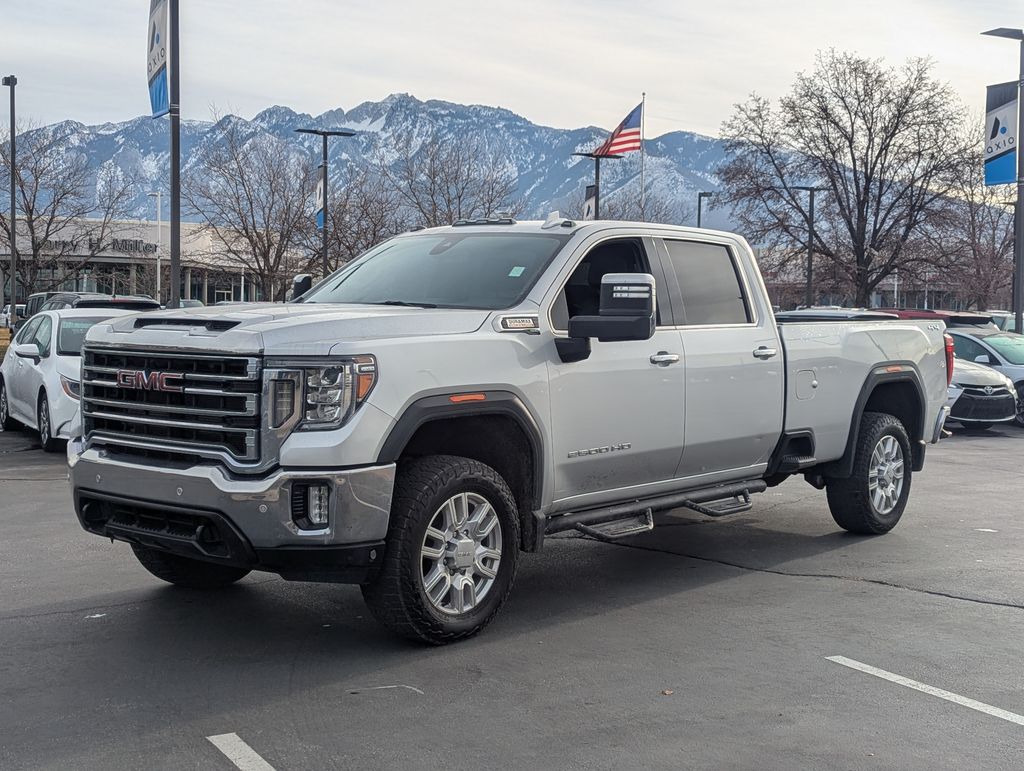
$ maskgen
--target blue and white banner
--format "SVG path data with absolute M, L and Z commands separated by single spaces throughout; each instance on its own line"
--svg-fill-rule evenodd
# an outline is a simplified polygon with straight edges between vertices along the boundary
M 168 31 L 168 13 L 166 0 L 151 0 L 149 23 L 147 69 L 152 116 L 155 118 L 169 113 Z
M 319 171 L 316 193 L 316 205 L 315 209 L 316 223 L 317 228 L 322 230 L 324 226 L 324 200 L 325 178 L 325 169 L 321 164 Z
M 1017 179 L 1018 94 L 1018 81 L 987 86 L 985 144 L 985 186 L 1015 183 Z

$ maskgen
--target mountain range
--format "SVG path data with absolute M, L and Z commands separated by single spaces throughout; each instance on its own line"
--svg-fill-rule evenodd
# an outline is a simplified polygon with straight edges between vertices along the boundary
M 517 197 L 524 203 L 523 218 L 542 218 L 555 208 L 572 217 L 580 214 L 569 210 L 582 200 L 582 188 L 593 179 L 593 161 L 571 155 L 594 149 L 608 134 L 608 130 L 592 127 L 561 129 L 538 125 L 504 108 L 418 99 L 408 94 L 393 94 L 378 102 L 365 102 L 347 111 L 339 108 L 314 116 L 280 106 L 268 107 L 250 120 L 230 115 L 215 121 L 183 121 L 181 127 L 182 175 L 196 172 L 195 157 L 204 144 L 216 141 L 227 120 L 236 121 L 248 136 L 272 135 L 306 147 L 313 165 L 319 163 L 320 139 L 293 133 L 299 127 L 351 129 L 357 133 L 351 138 L 335 138 L 330 144 L 331 176 L 343 175 L 350 164 L 361 164 L 378 155 L 394 158 L 407 141 L 436 137 L 448 143 L 472 138 L 507 160 L 508 170 L 518 181 Z M 70 120 L 35 129 L 59 134 L 63 145 L 85 154 L 94 172 L 110 163 L 136 175 L 141 182 L 138 196 L 131 204 L 132 217 L 153 218 L 153 203 L 145 192 L 168 189 L 168 121 L 142 116 L 128 121 L 89 126 Z M 697 191 L 718 189 L 714 168 L 724 158 L 721 140 L 685 131 L 674 131 L 646 141 L 645 182 L 648 195 L 670 202 L 671 219 L 681 224 L 692 224 Z M 602 162 L 602 196 L 604 200 L 637 193 L 640 169 L 639 153 L 632 153 L 621 159 Z M 705 225 L 724 227 L 726 214 L 707 211 Z

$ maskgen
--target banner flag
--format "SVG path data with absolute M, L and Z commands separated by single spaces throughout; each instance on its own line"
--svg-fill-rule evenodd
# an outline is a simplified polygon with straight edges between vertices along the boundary
M 321 164 L 319 171 L 316 193 L 316 203 L 315 212 L 317 229 L 323 230 L 324 224 L 324 196 L 325 174 L 325 169 Z
M 168 12 L 166 0 L 151 0 L 149 22 L 147 69 L 152 118 L 161 117 L 169 112 L 168 53 L 167 47 L 168 39 Z
M 985 143 L 984 156 L 985 185 L 989 186 L 1001 184 L 1015 183 L 1017 179 L 1017 151 L 1016 144 L 1018 132 L 1018 81 L 987 86 Z
M 585 192 L 585 199 L 582 220 L 594 220 L 595 216 L 595 207 L 597 190 L 596 185 L 587 185 Z

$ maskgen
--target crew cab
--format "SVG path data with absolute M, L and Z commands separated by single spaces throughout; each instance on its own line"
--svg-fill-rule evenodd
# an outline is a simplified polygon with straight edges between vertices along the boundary
M 210 590 L 237 581 L 255 568 L 293 580 L 359 583 L 374 616 L 397 633 L 436 645 L 474 635 L 495 616 L 512 587 L 521 552 L 537 552 L 550 534 L 574 530 L 605 540 L 651 530 L 654 512 L 685 507 L 715 517 L 750 509 L 751 496 L 796 474 L 823 490 L 837 525 L 855 533 L 884 534 L 899 522 L 928 444 L 940 439 L 952 356 L 940 323 L 859 312 L 820 312 L 776 322 L 751 248 L 736 234 L 645 223 L 576 222 L 553 213 L 545 222 L 482 220 L 398 235 L 309 288 L 307 279 L 297 280 L 298 297 L 290 303 L 169 310 L 102 323 L 90 330 L 83 353 L 81 434 L 68 447 L 74 503 L 86 531 L 129 543 L 145 569 L 173 584 Z

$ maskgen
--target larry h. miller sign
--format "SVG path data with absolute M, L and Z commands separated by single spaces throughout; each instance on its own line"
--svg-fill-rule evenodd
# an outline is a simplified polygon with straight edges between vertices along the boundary
M 993 185 L 1015 183 L 1017 179 L 1018 93 L 1018 81 L 987 86 L 985 147 L 984 152 L 985 185 Z

